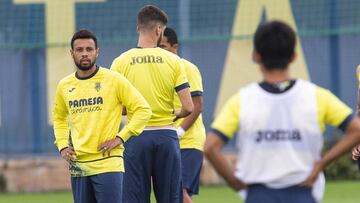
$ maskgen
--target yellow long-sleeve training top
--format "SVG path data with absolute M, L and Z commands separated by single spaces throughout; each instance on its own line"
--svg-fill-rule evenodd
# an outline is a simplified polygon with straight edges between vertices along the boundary
M 112 150 L 110 156 L 103 156 L 101 151 L 98 150 L 98 146 L 104 142 L 113 139 L 117 136 L 121 137 L 125 142 L 132 136 L 140 134 L 147 123 L 151 116 L 151 110 L 148 104 L 144 98 L 129 81 L 120 74 L 101 67 L 97 67 L 96 71 L 91 75 L 86 78 L 79 78 L 75 73 L 66 77 L 59 82 L 57 89 L 55 103 L 53 111 L 54 115 L 54 123 L 55 143 L 59 150 L 66 148 L 69 144 L 69 130 L 70 128 L 71 141 L 76 153 L 75 162 L 70 165 L 70 171 L 73 176 L 86 176 L 98 174 L 106 172 L 115 172 L 124 171 L 124 166 L 122 157 L 124 149 L 123 145 Z M 123 106 L 130 110 L 134 113 L 130 122 L 119 132 Z

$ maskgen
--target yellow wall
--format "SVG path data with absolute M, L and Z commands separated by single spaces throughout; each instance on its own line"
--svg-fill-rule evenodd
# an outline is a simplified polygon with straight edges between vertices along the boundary
M 264 13 L 268 20 L 273 20 L 275 19 L 285 21 L 297 31 L 297 28 L 289 0 L 240 0 L 238 3 L 234 19 L 232 34 L 234 36 L 244 36 L 244 38 L 229 41 L 228 53 L 225 60 L 222 78 L 216 106 L 215 114 L 228 98 L 237 91 L 241 87 L 249 83 L 261 80 L 261 77 L 259 69 L 252 59 L 252 49 L 253 51 L 252 37 Z M 292 65 L 291 72 L 292 76 L 307 79 L 309 78 L 308 73 L 300 41 L 299 38 L 296 50 L 297 54 L 297 59 Z

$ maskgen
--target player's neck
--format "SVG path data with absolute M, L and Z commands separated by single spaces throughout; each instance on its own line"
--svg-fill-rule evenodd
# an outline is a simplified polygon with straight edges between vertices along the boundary
M 269 83 L 273 83 L 273 84 L 289 80 L 291 79 L 290 77 L 289 70 L 287 69 L 285 70 L 273 70 L 269 71 L 265 70 L 262 70 L 263 76 L 264 81 Z
M 93 74 L 95 73 L 93 72 L 95 72 L 97 68 L 95 64 L 94 66 L 90 68 L 91 69 L 85 71 L 81 70 L 78 68 L 77 71 L 77 76 L 80 78 L 86 78 Z
M 143 48 L 152 48 L 157 47 L 157 38 L 156 36 L 146 35 L 144 34 L 140 34 L 139 37 L 137 46 Z

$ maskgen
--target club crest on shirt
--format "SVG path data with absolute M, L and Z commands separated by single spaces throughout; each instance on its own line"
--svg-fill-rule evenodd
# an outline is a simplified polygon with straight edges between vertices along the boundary
M 95 83 L 95 89 L 98 93 L 99 92 L 101 88 L 101 84 L 102 83 L 99 82 Z

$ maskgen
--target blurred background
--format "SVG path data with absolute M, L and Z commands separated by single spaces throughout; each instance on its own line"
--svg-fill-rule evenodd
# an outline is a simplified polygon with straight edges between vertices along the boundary
M 74 67 L 69 51 L 71 38 L 74 32 L 82 28 L 89 29 L 97 35 L 100 54 L 97 64 L 109 68 L 113 59 L 129 48 L 137 47 L 136 12 L 145 4 L 153 4 L 163 9 L 169 16 L 168 26 L 176 30 L 180 39 L 180 56 L 189 60 L 198 66 L 203 76 L 205 108 L 203 113 L 205 126 L 208 130 L 213 117 L 226 99 L 241 87 L 250 82 L 260 80 L 260 74 L 251 57 L 252 47 L 252 36 L 259 23 L 266 20 L 276 19 L 288 22 L 296 31 L 298 36 L 297 59 L 292 66 L 293 75 L 316 83 L 331 90 L 353 109 L 355 109 L 357 94 L 356 68 L 360 61 L 360 1 L 356 0 L 158 0 L 152 1 L 140 0 L 0 0 L 0 174 L 6 183 L 5 191 L 42 191 L 63 189 L 64 187 L 39 184 L 42 180 L 34 179 L 57 173 L 66 173 L 66 167 L 60 170 L 56 164 L 65 165 L 61 160 L 53 143 L 52 118 L 51 111 L 56 85 L 61 78 L 73 72 Z M 350 155 L 328 173 L 331 178 L 353 179 L 359 177 L 354 163 L 349 159 Z M 332 142 L 342 136 L 340 132 L 331 130 L 326 133 L 327 146 L 331 146 Z M 216 183 L 221 182 L 214 174 L 202 175 L 203 183 Z M 231 141 L 226 149 L 231 154 L 235 149 Z M 27 182 L 17 181 L 22 174 L 28 178 Z M 11 167 L 17 172 L 11 176 L 9 171 Z M 58 182 L 68 177 L 60 175 Z M 35 172 L 30 173 L 30 168 L 36 168 Z

